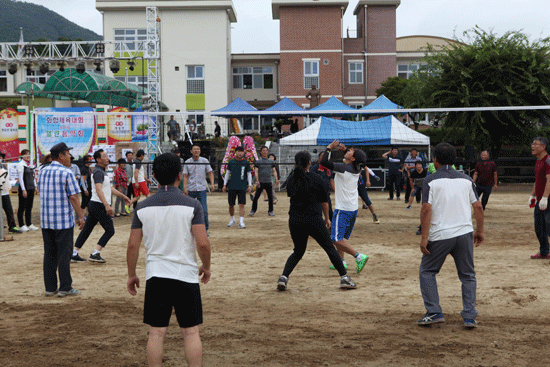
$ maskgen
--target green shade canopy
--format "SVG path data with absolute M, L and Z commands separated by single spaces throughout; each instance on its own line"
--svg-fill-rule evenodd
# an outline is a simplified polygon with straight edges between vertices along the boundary
M 124 83 L 116 79 L 92 72 L 79 73 L 73 68 L 69 68 L 62 71 L 58 71 L 50 77 L 45 85 L 28 82 L 22 83 L 16 90 L 17 93 L 62 100 L 84 100 L 94 104 L 101 104 L 115 106 L 119 106 L 133 109 L 139 107 L 137 102 L 143 94 L 147 94 L 147 89 Z

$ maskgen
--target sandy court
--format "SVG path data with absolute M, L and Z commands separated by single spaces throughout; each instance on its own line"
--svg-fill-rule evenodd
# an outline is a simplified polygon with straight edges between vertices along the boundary
M 539 248 L 534 232 L 532 209 L 527 206 L 531 185 L 507 185 L 492 194 L 486 212 L 486 242 L 475 250 L 478 291 L 479 329 L 467 330 L 462 329 L 460 285 L 452 259 L 448 258 L 438 278 L 441 303 L 447 323 L 431 328 L 418 327 L 415 321 L 425 313 L 418 283 L 418 268 L 421 256 L 415 231 L 419 223 L 420 204 L 406 211 L 404 201 L 387 201 L 387 192 L 368 191 L 382 224 L 374 225 L 368 210 L 361 210 L 351 240 L 353 247 L 371 256 L 362 274 L 355 274 L 355 265 L 350 266 L 350 275 L 358 283 L 358 290 L 339 290 L 339 278 L 322 249 L 311 239 L 306 254 L 290 277 L 287 292 L 277 292 L 276 281 L 292 248 L 287 223 L 288 200 L 284 193 L 279 194 L 274 217 L 267 217 L 267 203 L 261 202 L 255 217 L 245 217 L 247 229 L 228 228 L 227 195 L 219 193 L 208 196 L 212 253 L 212 278 L 210 283 L 201 287 L 205 321 L 201 328 L 205 366 L 549 366 L 550 360 L 545 348 L 550 330 L 548 278 L 550 261 L 529 259 Z M 73 284 L 83 295 L 70 298 L 44 297 L 42 270 L 42 239 L 40 231 L 15 235 L 15 241 L 0 244 L 0 366 L 146 366 L 147 326 L 142 323 L 145 274 L 143 249 L 137 270 L 143 284 L 134 298 L 126 290 L 126 250 L 131 218 L 115 218 L 116 234 L 102 253 L 108 263 L 100 265 L 86 263 L 72 264 Z M 185 366 L 181 334 L 173 317 L 165 345 L 165 366 Z M 102 232 L 99 225 L 80 253 L 84 258 L 89 256 Z M 38 197 L 35 202 L 34 223 L 39 224 Z M 12 197 L 12 204 L 17 207 L 17 197 Z M 248 200 L 246 214 L 251 209 Z

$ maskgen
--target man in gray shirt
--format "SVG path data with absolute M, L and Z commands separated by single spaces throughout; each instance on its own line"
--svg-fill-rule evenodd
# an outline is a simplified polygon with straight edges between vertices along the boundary
M 260 150 L 260 158 L 256 161 L 255 174 L 257 182 L 257 187 L 252 206 L 249 216 L 253 216 L 257 209 L 258 201 L 263 190 L 267 191 L 269 204 L 268 211 L 268 216 L 274 216 L 273 209 L 273 194 L 271 177 L 272 173 L 277 181 L 278 179 L 274 161 L 268 158 L 269 150 L 266 146 L 262 146 Z
M 176 140 L 180 132 L 180 127 L 178 123 L 174 120 L 174 115 L 170 115 L 170 121 L 167 122 L 168 130 L 168 136 L 169 140 L 173 141 Z
M 198 200 L 202 204 L 204 215 L 204 219 L 206 230 L 209 228 L 207 202 L 207 184 L 206 177 L 208 174 L 211 186 L 211 191 L 215 191 L 213 171 L 207 159 L 200 156 L 201 150 L 200 145 L 194 144 L 191 149 L 192 157 L 185 161 L 183 172 L 183 192 L 187 195 Z

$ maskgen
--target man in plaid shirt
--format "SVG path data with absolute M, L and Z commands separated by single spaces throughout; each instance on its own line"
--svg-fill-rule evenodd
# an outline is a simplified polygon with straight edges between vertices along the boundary
M 74 229 L 75 223 L 73 207 L 77 214 L 80 229 L 84 228 L 84 220 L 79 198 L 80 189 L 77 181 L 73 173 L 69 168 L 71 164 L 69 150 L 72 149 L 62 142 L 55 145 L 50 150 L 53 162 L 41 170 L 39 177 L 41 225 L 44 243 L 44 256 L 43 267 L 46 296 L 52 296 L 56 294 L 60 297 L 80 294 L 79 290 L 72 288 L 72 278 L 70 272 L 70 264 L 74 240 Z M 59 272 L 59 290 L 57 286 L 57 272 Z

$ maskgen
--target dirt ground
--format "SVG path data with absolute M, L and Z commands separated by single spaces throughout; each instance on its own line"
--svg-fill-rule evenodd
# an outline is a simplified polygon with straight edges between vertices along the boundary
M 550 330 L 548 278 L 550 261 L 529 259 L 539 249 L 533 228 L 532 209 L 527 208 L 530 186 L 503 186 L 492 194 L 486 212 L 486 242 L 475 250 L 478 291 L 479 328 L 465 331 L 462 326 L 460 285 L 452 259 L 448 258 L 438 278 L 441 303 L 447 322 L 431 328 L 419 327 L 415 322 L 425 313 L 418 283 L 418 268 L 421 256 L 415 231 L 419 221 L 419 204 L 407 211 L 403 201 L 388 201 L 386 192 L 369 192 L 381 224 L 374 224 L 368 210 L 361 210 L 351 240 L 353 247 L 371 256 L 362 274 L 355 274 L 355 266 L 350 266 L 350 275 L 358 284 L 358 290 L 340 290 L 338 277 L 325 254 L 314 241 L 310 241 L 307 253 L 290 277 L 287 292 L 277 292 L 276 282 L 292 249 L 287 223 L 288 200 L 284 193 L 279 194 L 274 217 L 267 217 L 267 204 L 262 202 L 255 217 L 245 217 L 247 229 L 227 228 L 228 219 L 226 194 L 218 193 L 209 196 L 210 238 L 212 249 L 212 280 L 202 287 L 204 321 L 201 329 L 205 366 L 549 366 L 550 360 L 546 347 Z M 14 241 L 0 243 L 0 366 L 146 366 L 147 326 L 142 323 L 144 287 L 133 298 L 126 290 L 126 250 L 131 218 L 115 218 L 116 234 L 102 254 L 108 263 L 100 265 L 85 263 L 72 264 L 73 286 L 82 291 L 82 296 L 61 298 L 44 296 L 42 269 L 43 248 L 40 231 L 16 235 Z M 165 366 L 185 366 L 181 334 L 173 317 L 165 345 Z M 81 251 L 87 257 L 102 232 L 98 227 Z M 144 251 L 139 259 L 138 274 L 144 281 Z M 39 225 L 38 198 L 35 203 L 34 222 Z M 17 206 L 17 197 L 12 197 L 12 203 Z

